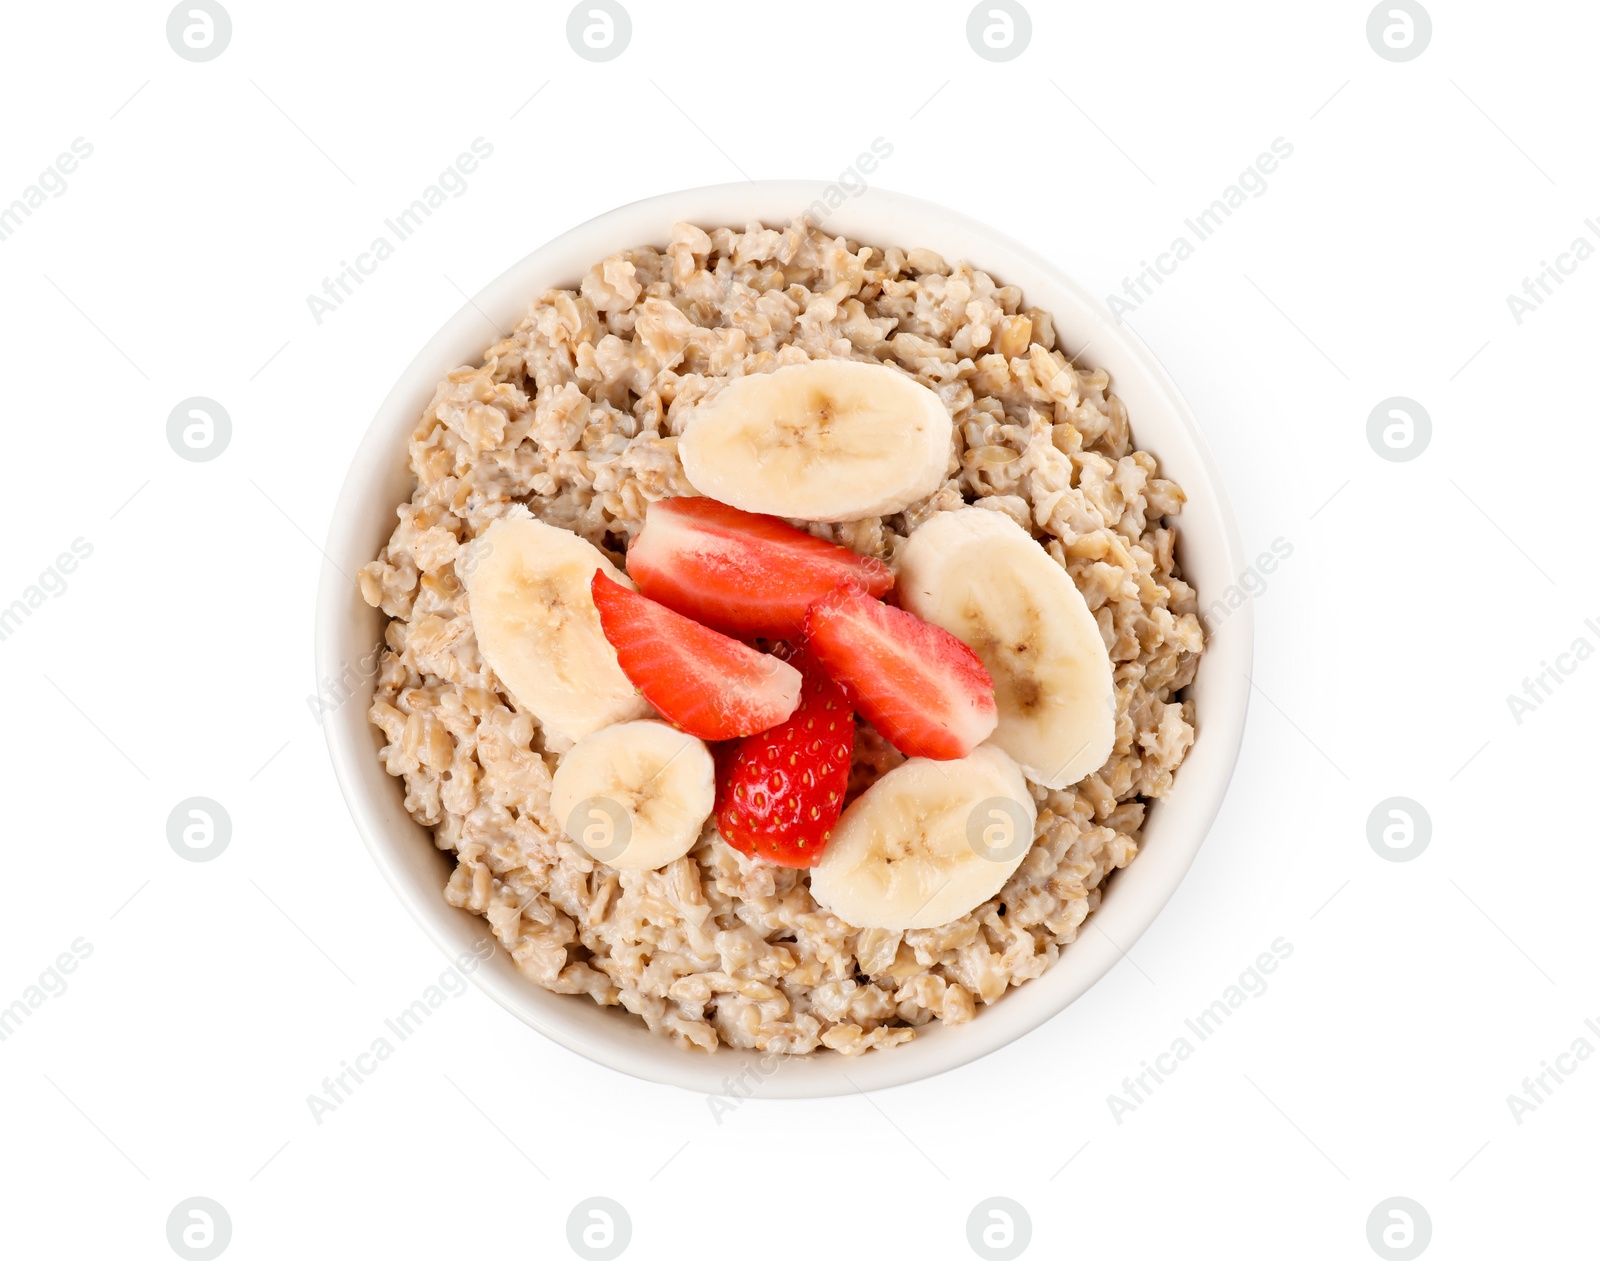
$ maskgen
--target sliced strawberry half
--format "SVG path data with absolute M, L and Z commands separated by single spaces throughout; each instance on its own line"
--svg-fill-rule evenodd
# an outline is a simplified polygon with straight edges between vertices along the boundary
M 844 685 L 855 709 L 902 754 L 944 760 L 963 757 L 993 732 L 998 720 L 992 677 L 974 652 L 948 632 L 905 611 L 887 605 L 845 585 L 812 604 L 806 618 L 807 645 L 834 678 Z
M 801 652 L 788 657 L 801 671 L 803 682 L 800 704 L 791 717 L 777 726 L 739 741 L 719 769 L 716 815 L 720 836 L 740 852 L 787 867 L 810 868 L 819 862 L 841 812 L 853 758 L 854 720 L 845 691 L 808 654 Z
M 812 536 L 773 516 L 753 514 L 701 496 L 663 499 L 648 505 L 645 525 L 628 550 L 627 572 L 644 594 L 704 624 L 740 637 L 790 638 L 801 634 L 806 607 L 834 588 L 847 582 L 879 597 L 893 585 L 893 572 L 882 562 Z
M 712 630 L 618 584 L 597 569 L 590 584 L 604 636 L 616 651 L 623 672 L 662 716 L 686 732 L 705 740 L 723 740 L 745 736 L 781 723 L 793 713 L 800 699 L 801 673 L 786 662 Z

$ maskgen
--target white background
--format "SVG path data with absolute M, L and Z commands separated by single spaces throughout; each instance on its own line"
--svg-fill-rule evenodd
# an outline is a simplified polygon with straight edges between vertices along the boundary
M 1518 326 L 1505 299 L 1598 215 L 1594 7 L 1435 2 L 1427 51 L 1396 65 L 1368 46 L 1365 3 L 1032 4 L 1032 45 L 1006 65 L 973 54 L 964 2 L 632 0 L 633 42 L 616 61 L 591 65 L 566 43 L 567 4 L 343 5 L 231 0 L 232 44 L 209 64 L 183 61 L 166 42 L 164 4 L 7 7 L 0 95 L 0 207 L 81 136 L 94 153 L 0 248 L 9 531 L 0 556 L 0 605 L 20 596 L 76 537 L 93 555 L 3 644 L 8 874 L 0 900 L 0 1006 L 18 997 L 78 937 L 94 952 L 0 1047 L 0 1189 L 7 1256 L 166 1258 L 168 1212 L 198 1194 L 226 1207 L 234 1256 L 565 1257 L 568 1211 L 593 1194 L 626 1206 L 636 1257 L 737 1253 L 968 1257 L 967 1213 L 986 1196 L 1015 1199 L 1033 1220 L 1031 1255 L 1364 1257 L 1373 1206 L 1406 1195 L 1432 1217 L 1431 1256 L 1572 1255 L 1591 1201 L 1599 1057 L 1517 1124 L 1506 1098 L 1600 1019 L 1594 946 L 1593 701 L 1600 665 L 1586 663 L 1519 725 L 1505 701 L 1596 618 L 1594 349 L 1600 262 L 1590 261 Z M 1009 1049 L 936 1080 L 875 1095 L 799 1104 L 752 1099 L 716 1120 L 702 1097 L 636 1082 L 557 1049 L 473 990 L 455 999 L 320 1126 L 305 1101 L 446 966 L 379 879 L 348 818 L 305 698 L 314 689 L 310 611 L 333 497 L 368 418 L 406 362 L 469 294 L 542 242 L 605 209 L 661 190 L 748 177 L 834 178 L 879 136 L 894 148 L 872 181 L 957 207 L 1040 249 L 1101 295 L 1155 255 L 1278 136 L 1294 156 L 1130 318 L 1185 390 L 1224 471 L 1248 551 L 1293 545 L 1257 603 L 1256 694 L 1231 795 L 1190 877 L 1129 958 L 1065 1013 Z M 495 151 L 453 199 L 319 327 L 305 300 L 480 135 Z M 1145 1104 L 1114 1121 L 1106 1100 L 1280 936 L 1294 954 Z M 164 437 L 173 404 L 199 394 L 223 403 L 234 435 L 214 462 L 180 461 Z M 226 806 L 233 840 L 214 862 L 184 862 L 166 843 L 167 813 L 196 794 Z M 1427 408 L 1434 436 L 1420 459 L 1388 463 L 1367 445 L 1367 413 L 1395 394 Z M 1368 812 L 1396 794 L 1426 807 L 1433 841 L 1413 862 L 1384 862 L 1367 843 Z

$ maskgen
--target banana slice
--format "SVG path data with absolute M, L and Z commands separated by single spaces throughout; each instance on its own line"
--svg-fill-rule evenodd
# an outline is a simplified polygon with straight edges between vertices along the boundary
M 893 513 L 935 492 L 944 480 L 951 457 L 953 422 L 949 411 L 936 393 L 899 370 L 881 364 L 839 359 L 783 366 L 772 372 L 739 378 L 692 411 L 678 450 L 690 483 L 704 495 L 749 511 L 821 522 L 843 521 Z
M 596 860 L 625 871 L 659 869 L 692 849 L 714 804 L 715 791 L 713 759 L 705 743 L 664 723 L 645 720 L 614 724 L 585 737 L 565 754 L 552 779 L 551 809 L 568 836 Z
M 1094 617 L 1068 573 L 1024 530 L 1002 512 L 972 507 L 936 514 L 913 533 L 902 551 L 896 579 L 902 607 L 950 632 L 974 650 L 994 678 L 1000 723 L 990 740 L 1012 756 L 1031 780 L 1051 788 L 1064 788 L 1103 766 L 1114 746 L 1116 708 L 1111 662 Z
M 654 713 L 621 670 L 614 650 L 604 637 L 589 589 L 596 568 L 633 590 L 633 584 L 594 546 L 567 529 L 550 526 L 528 515 L 498 519 L 465 549 L 460 565 L 469 598 L 472 621 L 482 655 L 504 686 L 546 729 L 572 742 L 612 723 L 645 717 Z
M 882 776 L 844 811 L 810 880 L 812 898 L 854 927 L 900 930 L 935 927 L 958 918 L 997 894 L 1033 845 L 1036 807 L 1021 771 L 1007 753 L 987 743 L 960 760 L 941 761 L 914 757 Z

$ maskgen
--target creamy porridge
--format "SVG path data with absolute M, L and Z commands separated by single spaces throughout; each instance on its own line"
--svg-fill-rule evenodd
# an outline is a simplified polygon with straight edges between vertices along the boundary
M 384 734 L 383 764 L 404 782 L 406 808 L 457 861 L 444 897 L 484 918 L 531 982 L 626 1010 L 684 1046 L 853 1054 L 906 1041 L 932 1019 L 959 1024 L 1048 968 L 1098 905 L 1107 876 L 1134 859 L 1148 803 L 1164 795 L 1195 736 L 1192 703 L 1183 697 L 1204 646 L 1195 593 L 1179 576 L 1173 520 L 1185 497 L 1135 441 L 1105 372 L 1076 369 L 1056 342 L 1049 313 L 1025 306 L 1022 291 L 924 250 L 876 249 L 796 224 L 783 229 L 674 227 L 668 247 L 627 250 L 595 265 L 576 289 L 545 292 L 513 333 L 440 383 L 409 444 L 417 485 L 387 546 L 360 574 L 362 596 L 389 616 L 370 719 Z M 996 894 L 948 922 L 913 928 L 854 927 L 813 899 L 810 869 L 776 865 L 732 848 L 709 817 L 686 853 L 653 870 L 611 866 L 573 841 L 552 809 L 553 778 L 581 734 L 539 721 L 484 661 L 467 596 L 469 546 L 498 521 L 530 515 L 600 547 L 620 578 L 652 501 L 696 494 L 678 450 L 689 416 L 739 379 L 816 360 L 888 363 L 938 396 L 955 425 L 938 487 L 901 510 L 828 524 L 789 517 L 816 535 L 896 570 L 915 531 L 933 518 L 974 505 L 1019 526 L 1078 590 L 1109 660 L 1114 716 L 1109 758 L 1061 788 L 1027 766 L 1034 839 Z M 865 721 L 857 725 L 845 798 L 852 802 L 906 758 Z M 639 697 L 620 696 L 609 722 L 636 721 L 654 712 Z

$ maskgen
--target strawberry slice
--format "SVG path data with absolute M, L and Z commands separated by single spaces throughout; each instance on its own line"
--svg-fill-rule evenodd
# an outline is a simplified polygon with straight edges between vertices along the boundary
M 777 726 L 739 741 L 719 771 L 716 816 L 720 835 L 737 851 L 786 867 L 807 868 L 817 865 L 841 812 L 852 761 L 854 724 L 846 693 L 803 651 L 788 658 L 801 670 L 803 681 L 800 704 L 791 717 Z
M 855 709 L 902 754 L 944 760 L 963 757 L 992 733 L 998 721 L 992 677 L 974 652 L 950 633 L 903 610 L 885 604 L 850 586 L 841 586 L 809 607 L 806 620 L 809 648 L 834 678 L 844 685 Z
M 879 597 L 893 585 L 893 572 L 881 562 L 807 534 L 776 517 L 749 513 L 702 496 L 657 500 L 647 508 L 645 527 L 629 547 L 626 571 L 646 595 L 702 623 L 736 636 L 781 638 L 800 635 L 808 605 L 842 583 L 851 583 Z
M 801 674 L 786 662 L 709 629 L 621 585 L 597 569 L 591 581 L 591 591 L 605 637 L 616 651 L 623 672 L 662 716 L 687 733 L 705 740 L 731 739 L 767 729 L 791 716 L 799 702 Z

